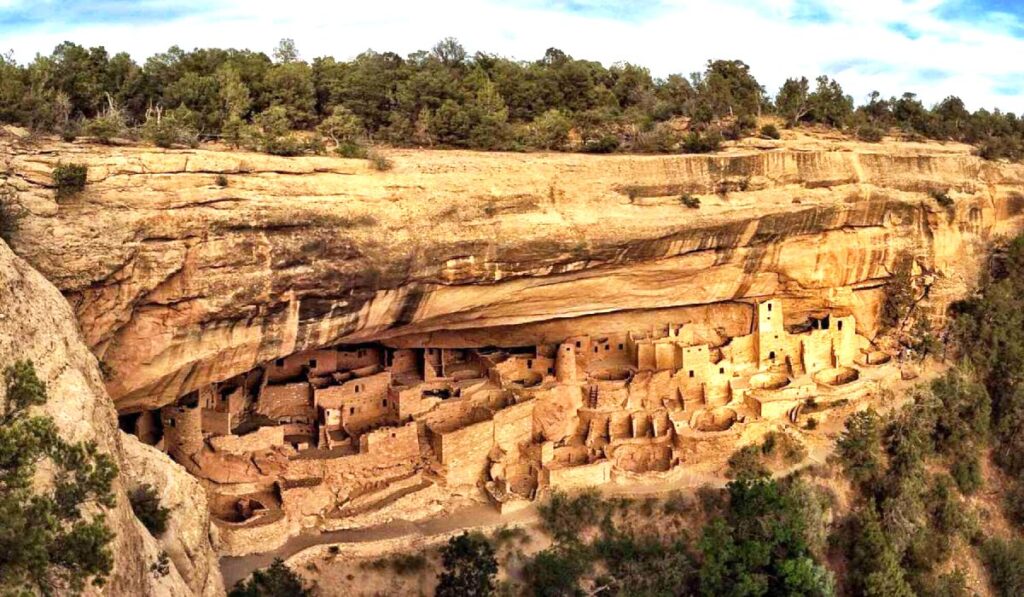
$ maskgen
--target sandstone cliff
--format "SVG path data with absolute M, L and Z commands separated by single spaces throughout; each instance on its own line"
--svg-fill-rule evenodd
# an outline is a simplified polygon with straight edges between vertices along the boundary
M 132 514 L 126 490 L 142 482 L 153 482 L 149 475 L 138 475 L 131 455 L 146 446 L 125 446 L 124 441 L 137 443 L 135 439 L 119 433 L 113 404 L 105 390 L 96 360 L 82 340 L 72 310 L 60 292 L 27 264 L 12 254 L 7 245 L 0 240 L 0 367 L 17 359 L 32 359 L 40 378 L 47 383 L 50 399 L 44 408 L 53 418 L 66 438 L 72 441 L 95 441 L 102 451 L 112 455 L 121 472 L 115 484 L 117 507 L 107 513 L 108 523 L 116 534 L 112 549 L 115 557 L 114 568 L 103 593 L 113 595 L 224 595 L 219 570 L 209 564 L 216 561 L 209 541 L 205 497 L 197 488 L 199 484 L 164 454 L 150 450 L 148 467 L 159 469 L 169 482 L 161 481 L 158 487 L 169 489 L 163 495 L 165 504 L 172 507 L 171 531 L 158 543 Z M 171 555 L 173 565 L 166 576 L 155 575 L 150 569 L 162 549 Z M 181 487 L 186 496 L 174 497 L 174 487 Z M 195 503 L 192 508 L 182 508 L 178 500 Z M 192 511 L 198 508 L 202 515 Z
M 579 334 L 654 320 L 711 322 L 732 336 L 749 324 L 749 309 L 741 302 L 768 295 L 784 298 L 795 316 L 820 307 L 851 308 L 868 336 L 873 332 L 881 290 L 900 252 L 911 251 L 930 281 L 929 298 L 939 309 L 968 288 L 987 240 L 1019 229 L 1024 209 L 1024 167 L 981 161 L 960 145 L 916 144 L 868 145 L 822 140 L 733 149 L 716 156 L 598 156 L 417 151 L 393 151 L 394 170 L 377 173 L 363 161 L 325 157 L 279 158 L 251 153 L 94 146 L 6 140 L 2 148 L 9 180 L 30 213 L 13 242 L 19 253 L 59 287 L 74 307 L 89 346 L 104 363 L 108 390 L 122 412 L 165 404 L 193 389 L 301 349 L 341 342 L 380 340 L 396 345 L 528 344 L 565 335 L 567 317 Z M 49 174 L 59 160 L 89 164 L 89 184 L 81 195 L 56 203 Z M 683 192 L 699 195 L 702 207 L 690 210 L 678 201 Z M 944 209 L 928 191 L 946 190 L 956 205 Z

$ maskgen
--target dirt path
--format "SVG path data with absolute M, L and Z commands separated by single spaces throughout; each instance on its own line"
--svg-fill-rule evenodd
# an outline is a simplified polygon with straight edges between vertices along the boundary
M 536 508 L 532 505 L 519 512 L 503 516 L 491 504 L 480 504 L 460 509 L 445 515 L 415 522 L 400 520 L 365 528 L 301 534 L 291 538 L 281 547 L 270 552 L 238 557 L 224 557 L 219 560 L 225 585 L 228 589 L 255 570 L 270 565 L 275 558 L 286 559 L 307 548 L 324 544 L 360 543 L 414 536 L 426 537 L 464 529 L 505 524 L 524 524 L 537 520 Z

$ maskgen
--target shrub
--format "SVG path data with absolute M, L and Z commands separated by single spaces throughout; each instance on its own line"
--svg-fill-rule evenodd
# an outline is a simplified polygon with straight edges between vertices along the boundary
M 25 216 L 27 212 L 16 201 L 16 194 L 13 187 L 6 185 L 0 186 L 0 240 L 10 244 L 20 224 L 20 222 Z
M 115 111 L 109 111 L 101 115 L 87 121 L 83 128 L 85 134 L 92 137 L 97 141 L 104 144 L 110 144 L 116 138 L 124 135 L 127 130 L 121 114 Z
M 1024 594 L 1024 540 L 1016 539 L 1009 541 L 998 539 L 991 539 L 983 544 L 981 552 L 983 561 L 989 573 L 990 580 L 998 595 L 1002 597 L 1016 597 Z
M 52 172 L 52 178 L 56 191 L 56 195 L 58 199 L 70 197 L 75 195 L 83 191 L 86 183 L 88 169 L 86 165 L 78 163 L 64 163 L 58 162 Z
M 761 137 L 768 139 L 773 139 L 777 140 L 781 138 L 781 135 L 777 127 L 773 124 L 767 124 L 761 127 L 760 132 Z
M 279 557 L 268 568 L 254 571 L 252 575 L 248 580 L 241 581 L 229 592 L 229 597 L 309 597 L 313 594 L 304 586 L 300 577 L 286 566 Z
M 771 456 L 778 455 L 787 464 L 794 465 L 804 460 L 807 456 L 807 449 L 800 441 L 787 434 L 773 431 L 766 435 L 761 448 L 762 453 L 767 456 Z
M 200 141 L 196 127 L 196 114 L 182 106 L 174 110 L 150 114 L 142 127 L 142 134 L 143 138 L 162 148 L 169 148 L 175 145 L 184 145 L 190 147 L 196 147 Z
M 734 479 L 743 480 L 770 476 L 770 472 L 762 460 L 762 453 L 761 448 L 752 444 L 744 447 L 734 452 L 728 460 L 728 469 L 725 476 Z
M 534 595 L 555 597 L 560 596 L 570 596 L 578 594 L 578 584 L 580 577 L 590 569 L 590 558 L 589 551 L 578 546 L 569 547 L 554 547 L 540 552 L 527 565 L 524 570 L 524 574 L 532 588 Z
M 229 185 L 229 181 L 225 174 L 218 174 L 215 179 L 215 184 L 219 187 L 224 188 Z
M 87 582 L 98 587 L 103 585 L 113 566 L 113 555 L 109 546 L 115 535 L 106 525 L 102 510 L 116 506 L 112 485 L 118 469 L 109 455 L 100 453 L 95 443 L 70 443 L 62 439 L 53 420 L 35 411 L 47 401 L 46 383 L 39 379 L 31 362 L 19 361 L 3 370 L 4 400 L 0 407 L 0 522 L 3 552 L 0 556 L 0 595 L 75 594 L 82 592 Z M 52 483 L 37 483 L 41 464 Z
M 711 130 L 704 133 L 693 131 L 684 136 L 682 144 L 682 152 L 687 154 L 704 153 L 710 153 L 718 150 L 722 140 L 722 135 L 717 131 Z
M 152 535 L 158 537 L 166 531 L 168 517 L 171 511 L 161 505 L 160 496 L 150 484 L 145 484 L 132 491 L 129 495 L 130 504 L 135 515 L 143 524 Z
M 809 430 L 813 430 L 817 429 L 818 425 L 818 420 L 812 417 L 808 417 L 805 423 L 805 429 Z
M 335 153 L 344 158 L 363 159 L 367 159 L 368 153 L 366 148 L 358 143 L 350 141 L 346 141 L 339 144 L 334 150 Z
M 586 153 L 599 154 L 606 154 L 615 152 L 620 147 L 620 141 L 618 137 L 610 134 L 606 134 L 596 139 L 587 141 L 581 150 Z
M 954 206 L 955 202 L 948 194 L 948 190 L 933 189 L 929 191 L 930 197 L 936 201 L 940 206 L 948 209 Z
M 701 203 L 700 199 L 691 195 L 687 193 L 680 196 L 679 202 L 687 208 L 696 209 L 700 207 Z
M 563 148 L 567 142 L 572 125 L 571 120 L 561 111 L 557 109 L 550 109 L 535 118 L 529 128 L 529 144 L 540 149 L 555 150 Z
M 494 594 L 494 578 L 498 569 L 493 547 L 482 535 L 465 533 L 451 538 L 442 551 L 442 560 L 444 571 L 441 575 L 435 593 L 436 597 L 462 597 L 470 595 L 481 596 Z
M 393 161 L 382 153 L 376 150 L 370 150 L 367 154 L 366 158 L 370 163 L 371 168 L 378 171 L 387 171 L 393 169 Z
M 596 490 L 588 490 L 572 496 L 559 491 L 553 492 L 547 502 L 539 506 L 538 511 L 548 533 L 557 540 L 567 542 L 576 541 L 583 530 L 598 523 L 603 512 L 608 510 L 608 505 L 603 502 Z
M 862 125 L 857 130 L 856 135 L 858 139 L 865 142 L 876 143 L 882 141 L 885 132 L 879 127 L 871 125 Z

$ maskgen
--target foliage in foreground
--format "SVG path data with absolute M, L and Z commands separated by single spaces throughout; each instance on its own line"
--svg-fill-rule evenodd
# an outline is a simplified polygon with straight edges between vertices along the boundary
M 19 361 L 4 370 L 5 402 L 0 413 L 0 594 L 79 593 L 88 582 L 102 587 L 113 565 L 110 543 L 114 536 L 97 507 L 112 508 L 115 504 L 111 485 L 118 471 L 110 456 L 99 453 L 94 443 L 69 443 L 60 438 L 51 417 L 31 413 L 32 409 L 46 403 L 46 385 L 38 378 L 31 362 Z M 32 482 L 42 461 L 52 468 L 53 486 L 42 491 Z
M 304 586 L 299 576 L 287 567 L 282 560 L 278 558 L 268 568 L 256 570 L 247 580 L 241 581 L 229 592 L 229 597 L 308 597 L 313 594 Z

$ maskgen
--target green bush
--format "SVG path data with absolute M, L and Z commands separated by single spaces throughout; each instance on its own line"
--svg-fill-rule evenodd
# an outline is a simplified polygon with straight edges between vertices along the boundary
M 141 131 L 143 138 L 162 148 L 170 148 L 176 145 L 184 145 L 188 147 L 196 147 L 200 141 L 196 125 L 196 115 L 183 106 L 176 109 L 150 116 L 143 125 Z
M 704 133 L 692 131 L 685 135 L 682 142 L 682 152 L 688 154 L 709 153 L 717 151 L 720 147 L 722 140 L 722 136 L 717 130 L 711 130 Z
M 730 478 L 743 480 L 770 476 L 770 471 L 764 463 L 762 459 L 762 452 L 760 447 L 752 444 L 743 447 L 733 453 L 728 460 L 726 476 Z
M 881 128 L 871 125 L 863 125 L 858 128 L 856 134 L 857 138 L 862 141 L 873 143 L 881 142 L 884 136 L 884 132 Z
M 254 571 L 250 578 L 239 582 L 229 593 L 229 597 L 310 597 L 313 593 L 305 587 L 300 577 L 285 565 L 279 557 L 267 568 Z
M 494 581 L 498 568 L 493 548 L 486 538 L 477 533 L 471 534 L 465 532 L 458 536 L 452 537 L 442 551 L 442 562 L 444 570 L 440 577 L 435 593 L 436 597 L 463 597 L 471 595 L 480 596 L 491 595 L 494 591 Z
M 981 470 L 981 465 L 977 455 L 973 454 L 969 456 L 957 458 L 951 466 L 950 472 L 953 477 L 960 492 L 965 495 L 971 495 L 977 492 L 983 485 L 983 480 Z
M 14 235 L 17 231 L 20 225 L 20 221 L 26 216 L 27 211 L 18 204 L 16 198 L 16 193 L 13 188 L 5 184 L 0 186 L 0 239 L 10 245 Z
M 580 534 L 584 529 L 594 526 L 600 521 L 602 514 L 608 510 L 608 506 L 595 490 L 588 490 L 575 495 L 571 495 L 558 491 L 553 492 L 547 502 L 540 505 L 538 511 L 548 533 L 558 541 L 571 542 L 578 540 Z
M 162 506 L 159 494 L 151 485 L 145 484 L 132 491 L 129 495 L 130 504 L 135 515 L 153 536 L 160 537 L 166 530 L 170 510 Z
M 929 191 L 929 196 L 937 202 L 940 206 L 948 209 L 954 206 L 955 204 L 954 200 L 948 195 L 948 190 L 934 189 Z
M 680 196 L 679 201 L 681 204 L 688 208 L 695 209 L 699 208 L 701 205 L 700 199 L 692 195 L 687 193 Z
M 372 169 L 379 171 L 387 171 L 392 169 L 394 165 L 392 160 L 382 153 L 376 150 L 370 150 L 367 154 L 366 158 L 369 162 Z
M 580 594 L 578 586 L 580 577 L 591 569 L 589 551 L 578 546 L 560 547 L 556 546 L 540 552 L 524 567 L 524 574 L 535 595 L 539 597 L 570 597 Z
M 123 118 L 118 112 L 109 112 L 96 117 L 86 122 L 83 128 L 85 134 L 92 137 L 97 141 L 104 144 L 111 144 L 115 138 L 121 137 L 125 135 L 127 131 Z
M 334 149 L 335 153 L 344 158 L 363 159 L 367 159 L 368 155 L 368 152 L 366 148 L 358 143 L 350 141 L 343 141 Z
M 118 469 L 109 455 L 100 453 L 95 443 L 70 443 L 59 437 L 57 424 L 48 416 L 38 414 L 38 410 L 48 399 L 45 383 L 39 379 L 31 362 L 19 361 L 3 370 L 4 400 L 0 407 L 0 546 L 0 595 L 22 595 L 80 593 L 88 582 L 97 587 L 103 586 L 113 566 L 113 556 L 110 546 L 115 534 L 106 525 L 104 511 L 116 505 L 112 484 Z M 37 468 L 44 468 L 51 483 L 41 483 Z
M 997 594 L 1002 597 L 1018 597 L 1024 594 L 1024 540 L 1016 539 L 1008 541 L 999 539 L 991 539 L 983 544 L 981 552 L 983 561 L 989 573 L 990 581 Z
M 599 154 L 607 154 L 615 152 L 620 147 L 620 141 L 618 137 L 613 135 L 604 135 L 597 139 L 588 141 L 583 146 L 582 151 L 586 153 Z
M 84 190 L 86 183 L 88 169 L 86 165 L 78 163 L 66 163 L 58 162 L 52 172 L 52 178 L 56 191 L 56 195 L 58 199 L 66 198 L 76 195 Z
M 777 140 L 781 138 L 781 135 L 777 127 L 773 124 L 767 124 L 761 127 L 760 132 L 761 137 L 768 139 L 773 139 Z

